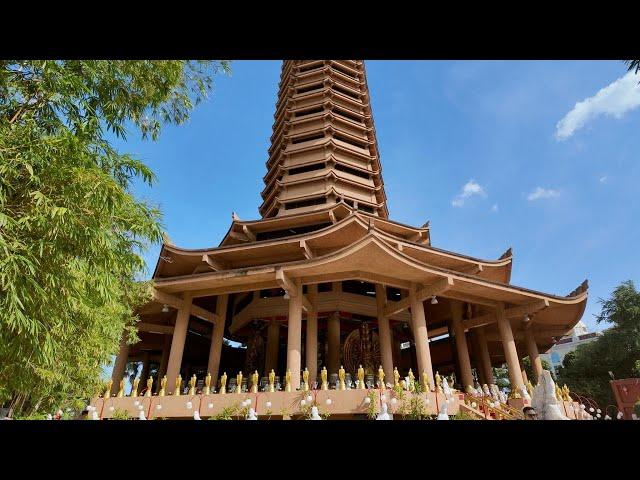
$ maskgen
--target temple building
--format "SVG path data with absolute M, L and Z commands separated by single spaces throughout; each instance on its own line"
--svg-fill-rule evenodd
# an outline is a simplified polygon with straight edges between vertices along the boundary
M 195 374 L 199 389 L 208 373 L 211 379 L 211 391 L 219 391 L 223 373 L 230 378 L 225 389 L 233 389 L 239 371 L 245 380 L 257 371 L 262 391 L 272 370 L 282 386 L 288 371 L 293 392 L 301 386 L 307 368 L 309 386 L 321 381 L 321 371 L 325 367 L 331 384 L 336 381 L 341 366 L 354 381 L 362 364 L 369 387 L 375 384 L 381 365 L 386 381 L 393 383 L 395 367 L 404 379 L 409 370 L 433 390 L 437 376 L 451 376 L 462 393 L 475 385 L 493 384 L 492 367 L 507 363 L 511 385 L 525 386 L 520 359 L 530 356 L 536 376 L 541 374 L 540 354 L 549 351 L 556 339 L 567 335 L 580 320 L 587 302 L 587 281 L 565 296 L 545 293 L 510 284 L 513 256 L 511 248 L 495 259 L 481 259 L 432 246 L 429 222 L 419 226 L 404 225 L 390 218 L 363 60 L 288 60 L 283 62 L 258 220 L 243 220 L 233 214 L 229 230 L 218 246 L 188 250 L 164 241 L 153 275 L 155 286 L 153 301 L 139 309 L 139 342 L 131 346 L 123 342 L 112 373 L 114 395 L 129 362 L 143 362 L 142 383 L 151 375 L 156 394 L 164 375 L 169 395 L 179 375 L 186 383 Z

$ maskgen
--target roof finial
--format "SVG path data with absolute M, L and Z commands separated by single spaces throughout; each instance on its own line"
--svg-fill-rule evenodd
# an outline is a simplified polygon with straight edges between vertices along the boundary
M 237 215 L 235 211 L 232 211 L 232 221 L 239 221 L 240 219 L 238 215 Z
M 173 244 L 170 238 L 167 233 L 163 231 L 162 234 L 163 243 L 166 245 L 173 245 Z

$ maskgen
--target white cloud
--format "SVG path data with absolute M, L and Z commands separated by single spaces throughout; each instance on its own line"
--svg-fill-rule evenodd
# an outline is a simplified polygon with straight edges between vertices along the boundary
M 557 123 L 555 136 L 557 140 L 563 140 L 568 138 L 590 121 L 601 115 L 606 115 L 620 118 L 627 112 L 640 106 L 640 76 L 630 72 L 598 91 L 595 95 L 575 104 L 572 110 Z
M 601 177 L 600 176 L 599 181 L 600 183 L 604 183 L 606 182 L 608 177 L 606 175 Z
M 550 189 L 546 189 L 541 187 L 537 187 L 536 189 L 527 196 L 527 200 L 532 201 L 550 198 L 557 197 L 561 194 L 558 190 Z
M 498 204 L 494 204 L 491 208 L 492 213 L 493 212 L 497 212 L 499 209 Z
M 477 195 L 485 197 L 486 195 L 484 188 L 472 179 L 464 185 L 461 192 L 451 202 L 452 206 L 457 207 L 462 207 L 467 199 L 473 196 Z

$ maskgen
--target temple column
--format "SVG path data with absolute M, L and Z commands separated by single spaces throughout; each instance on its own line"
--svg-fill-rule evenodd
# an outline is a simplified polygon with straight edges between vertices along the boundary
M 525 329 L 525 340 L 527 347 L 529 357 L 532 368 L 534 378 L 533 380 L 537 383 L 539 378 L 542 374 L 542 364 L 535 338 L 532 331 L 530 327 Z
M 483 372 L 485 379 L 486 384 L 494 384 L 495 382 L 493 374 L 490 356 L 487 342 L 484 327 L 478 327 L 474 329 L 477 339 L 479 351 L 480 363 L 480 368 Z
M 207 371 L 211 375 L 211 383 L 215 389 L 217 385 L 223 341 L 223 338 L 225 327 L 229 294 L 218 295 L 216 302 L 216 313 L 218 320 L 214 326 L 212 333 Z
M 474 354 L 474 367 L 476 370 L 478 381 L 481 386 L 486 383 L 488 383 L 485 375 L 485 371 L 482 365 L 479 342 L 477 336 L 472 330 L 470 333 L 470 338 Z
M 505 314 L 504 304 L 500 302 L 497 307 L 496 312 L 498 327 L 503 346 L 505 358 L 507 362 L 511 387 L 512 389 L 517 388 L 524 387 L 524 383 L 522 377 L 521 369 L 514 338 L 511 326 L 509 320 Z
M 178 311 L 175 323 L 170 352 L 167 369 L 167 390 L 173 393 L 176 379 L 180 371 L 187 332 L 189 323 L 192 298 L 189 294 L 185 294 L 183 298 L 183 306 Z
M 158 371 L 158 375 L 157 380 L 154 386 L 155 392 L 158 393 L 160 389 L 160 381 L 166 373 L 172 340 L 172 335 L 166 334 L 164 337 L 164 344 L 160 363 Z
M 387 302 L 385 286 L 376 283 L 376 295 L 377 315 L 378 323 L 380 348 L 382 365 L 386 380 L 385 383 L 389 381 L 393 378 L 393 365 L 392 342 L 389 318 L 384 315 L 384 309 Z
M 456 347 L 460 371 L 463 391 L 467 391 L 467 387 L 473 387 L 473 380 L 467 342 L 462 322 L 463 310 L 461 302 L 451 300 L 452 324 L 455 336 Z
M 418 368 L 416 378 L 421 379 L 423 372 L 426 372 L 430 387 L 433 388 L 435 384 L 431 360 L 430 349 L 423 302 L 416 297 L 416 285 L 412 284 L 410 290 L 411 312 L 411 320 L 416 348 L 416 353 Z
M 130 347 L 127 343 L 126 332 L 123 332 L 120 342 L 119 352 L 115 360 L 111 378 L 113 381 L 111 393 L 113 395 L 117 394 L 119 389 L 119 384 L 124 376 L 129 353 Z
M 328 374 L 337 374 L 340 366 L 340 319 L 339 312 L 333 312 L 327 320 L 328 353 L 327 364 Z
M 317 349 L 318 345 L 317 306 L 317 292 L 318 288 L 317 284 L 308 285 L 308 292 L 307 297 L 312 307 L 311 311 L 307 311 L 306 334 L 306 343 L 305 354 L 306 366 L 309 371 L 309 381 L 311 385 L 316 381 L 318 369 L 317 360 L 318 354 Z
M 267 342 L 265 364 L 265 376 L 268 376 L 272 369 L 277 374 L 278 359 L 280 334 L 280 323 L 274 320 L 268 325 L 267 336 Z
M 291 373 L 291 388 L 293 392 L 300 387 L 301 357 L 301 335 L 302 331 L 301 327 L 302 319 L 302 286 L 300 280 L 296 278 L 295 283 L 295 291 L 289 293 L 288 328 L 287 351 L 287 368 Z

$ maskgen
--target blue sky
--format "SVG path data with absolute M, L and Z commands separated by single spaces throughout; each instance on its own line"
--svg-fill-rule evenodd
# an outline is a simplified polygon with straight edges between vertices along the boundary
M 391 219 L 418 226 L 430 219 L 432 245 L 480 258 L 496 259 L 510 246 L 514 248 L 513 284 L 565 296 L 588 277 L 591 296 L 583 319 L 590 329 L 597 328 L 592 314 L 599 312 L 598 297 L 606 297 L 622 280 L 631 279 L 640 287 L 640 241 L 638 187 L 640 180 L 640 76 L 632 78 L 621 61 L 367 61 L 366 67 Z M 273 120 L 281 63 L 277 61 L 232 61 L 232 76 L 217 78 L 211 99 L 197 107 L 187 125 L 166 127 L 157 142 L 141 141 L 133 132 L 126 142 L 116 141 L 117 147 L 145 161 L 157 173 L 158 181 L 151 189 L 136 184 L 135 194 L 161 207 L 165 229 L 175 245 L 190 248 L 217 246 L 230 225 L 232 210 L 243 219 L 259 218 L 258 209 Z M 146 256 L 150 272 L 154 269 L 159 247 L 153 247 Z

